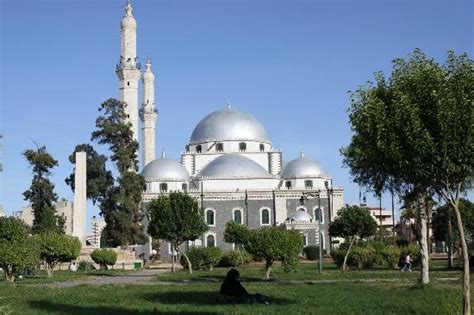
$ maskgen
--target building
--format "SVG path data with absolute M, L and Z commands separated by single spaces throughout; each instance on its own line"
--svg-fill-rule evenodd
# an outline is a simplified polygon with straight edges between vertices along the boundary
M 92 216 L 92 234 L 87 235 L 86 242 L 87 245 L 90 246 L 97 248 L 100 248 L 100 243 L 102 230 L 103 230 L 106 224 L 104 219 L 101 217 Z
M 394 219 L 391 210 L 387 210 L 383 208 L 377 207 L 370 207 L 365 204 L 360 204 L 360 207 L 363 208 L 367 209 L 376 221 L 378 226 L 382 226 L 386 229 L 393 229 Z
M 343 188 L 333 186 L 332 179 L 317 162 L 301 153 L 288 163 L 283 166 L 283 152 L 274 146 L 263 125 L 252 115 L 232 107 L 230 103 L 202 118 L 197 124 L 184 147 L 184 151 L 178 160 L 167 158 L 163 151 L 161 158 L 155 159 L 155 135 L 158 113 L 156 109 L 154 80 L 151 61 L 147 59 L 143 73 L 136 53 L 136 35 L 137 23 L 133 16 L 130 0 L 125 7 L 125 13 L 121 22 L 121 54 L 116 70 L 119 82 L 120 99 L 127 103 L 127 117 L 132 126 L 134 137 L 138 140 L 139 118 L 141 123 L 141 134 L 140 143 L 142 167 L 141 173 L 146 180 L 146 190 L 143 195 L 143 207 L 154 198 L 172 191 L 184 191 L 198 200 L 202 206 L 209 231 L 189 245 L 200 246 L 217 246 L 225 250 L 233 249 L 233 245 L 224 242 L 223 235 L 226 222 L 233 220 L 254 229 L 266 226 L 280 226 L 301 231 L 307 244 L 319 244 L 319 227 L 322 232 L 322 245 L 329 249 L 328 225 L 338 209 L 343 206 Z M 142 96 L 141 109 L 138 110 L 138 93 L 140 77 L 142 84 Z M 166 258 L 172 254 L 169 246 L 162 246 L 161 257 Z

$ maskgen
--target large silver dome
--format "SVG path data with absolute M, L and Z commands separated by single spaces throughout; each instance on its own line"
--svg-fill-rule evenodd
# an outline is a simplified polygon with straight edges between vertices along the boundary
M 161 158 L 152 161 L 146 165 L 142 172 L 142 175 L 145 179 L 145 181 L 150 182 L 156 181 L 165 182 L 170 182 L 174 181 L 183 182 L 187 182 L 189 179 L 189 175 L 187 171 L 183 165 L 177 161 L 171 159 L 165 158 Z
M 267 138 L 266 132 L 262 124 L 254 117 L 246 113 L 234 109 L 229 106 L 226 109 L 215 111 L 208 115 L 198 123 L 193 132 L 190 139 L 190 144 L 200 143 L 210 141 L 233 140 L 249 140 L 265 142 L 270 142 Z
M 198 173 L 197 177 L 200 178 L 218 179 L 237 178 L 273 178 L 264 168 L 257 163 L 241 155 L 235 154 L 225 154 L 213 160 Z
M 321 177 L 326 178 L 328 177 L 322 169 L 318 163 L 309 158 L 305 157 L 303 153 L 301 153 L 300 157 L 291 161 L 285 165 L 280 175 L 282 179 L 307 178 L 316 178 Z
M 305 222 L 312 222 L 312 217 L 305 211 L 299 210 L 293 215 L 289 218 L 290 221 Z

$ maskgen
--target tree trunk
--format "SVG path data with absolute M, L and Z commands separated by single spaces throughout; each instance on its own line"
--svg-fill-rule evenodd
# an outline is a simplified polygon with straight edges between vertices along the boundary
M 471 315 L 470 294 L 470 285 L 469 262 L 468 249 L 464 233 L 464 229 L 460 212 L 458 206 L 458 199 L 456 199 L 454 203 L 453 201 L 450 202 L 453 208 L 455 213 L 458 226 L 459 234 L 461 242 L 462 255 L 463 259 L 463 315 Z
M 272 261 L 271 261 L 266 261 L 266 263 L 265 268 L 266 266 L 265 273 L 265 278 L 263 279 L 268 280 L 270 279 L 271 268 L 273 263 Z
M 182 252 L 182 254 L 184 257 L 186 261 L 188 268 L 189 275 L 190 274 L 192 274 L 192 265 L 190 260 L 186 253 Z M 211 269 L 212 271 L 212 266 Z
M 446 244 L 447 242 L 448 252 L 448 267 L 449 269 L 453 268 L 454 264 L 453 253 L 453 241 L 452 243 L 453 237 L 452 224 L 451 220 L 451 216 L 448 216 L 448 238 Z
M 357 237 L 353 237 L 353 239 L 352 239 L 349 247 L 344 258 L 343 264 L 342 267 L 342 273 L 344 273 L 346 269 L 347 260 L 351 249 L 356 238 Z
M 175 257 L 174 253 L 175 255 L 174 248 L 172 251 L 172 273 L 175 273 Z
M 420 282 L 424 285 L 429 284 L 429 256 L 427 236 L 427 225 L 426 214 L 424 210 L 424 200 L 421 200 L 418 206 L 419 224 L 420 228 L 419 235 L 419 239 L 421 262 L 421 277 Z M 425 198 L 422 195 L 421 199 Z

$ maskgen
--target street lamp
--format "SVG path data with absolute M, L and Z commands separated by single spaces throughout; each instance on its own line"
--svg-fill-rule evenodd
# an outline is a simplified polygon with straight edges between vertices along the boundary
M 318 191 L 313 193 L 311 192 L 303 192 L 301 197 L 300 200 L 301 205 L 303 205 L 305 200 L 308 200 L 308 197 L 318 198 L 318 208 L 319 212 L 318 225 L 318 231 L 319 235 L 318 239 L 319 247 L 318 268 L 318 273 L 322 273 L 323 266 L 323 262 L 322 260 L 323 256 L 322 239 L 321 219 L 322 215 L 321 204 L 320 195 L 321 191 L 319 189 Z

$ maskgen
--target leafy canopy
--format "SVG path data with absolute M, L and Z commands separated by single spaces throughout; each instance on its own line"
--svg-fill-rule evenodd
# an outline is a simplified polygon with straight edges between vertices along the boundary
M 338 211 L 337 216 L 331 223 L 329 227 L 329 232 L 332 237 L 352 238 L 357 237 L 362 238 L 366 238 L 375 234 L 377 226 L 375 219 L 371 216 L 370 212 L 366 209 L 361 208 L 357 206 L 353 206 L 345 205 L 347 206 Z

